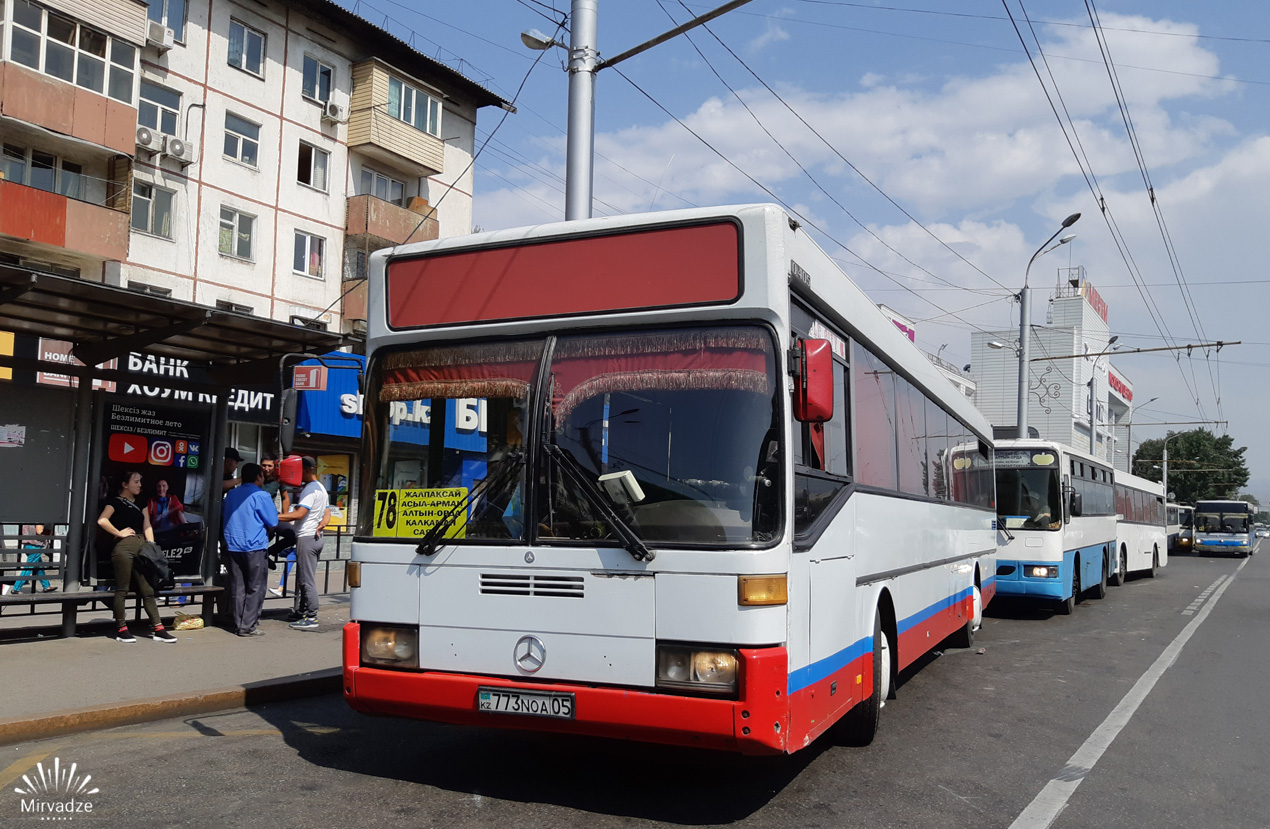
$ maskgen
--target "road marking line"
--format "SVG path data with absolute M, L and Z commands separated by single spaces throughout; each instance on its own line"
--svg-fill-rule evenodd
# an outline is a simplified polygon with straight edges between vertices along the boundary
M 1228 577 L 1224 575 L 1220 577 L 1211 585 L 1197 596 L 1195 600 L 1185 609 L 1182 611 L 1182 615 L 1193 615 L 1210 595 L 1223 581 Z
M 34 753 L 16 761 L 0 772 L 0 787 L 4 787 L 15 780 L 38 763 L 54 752 L 51 750 Z
M 1175 662 L 1183 647 L 1209 615 L 1222 595 L 1250 559 L 1244 559 L 1237 569 L 1215 592 L 1199 613 L 1178 635 L 1140 678 L 1102 723 L 1068 761 L 1066 766 L 1050 781 L 1011 825 L 1009 829 L 1048 829 L 1066 807 L 1069 800 L 1085 777 L 1090 773 L 1102 755 L 1126 725 L 1166 670 Z

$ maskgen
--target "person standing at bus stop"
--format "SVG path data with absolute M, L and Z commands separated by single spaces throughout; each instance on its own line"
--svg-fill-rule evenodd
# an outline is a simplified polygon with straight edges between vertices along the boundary
M 325 522 L 329 499 L 325 488 L 318 479 L 316 458 L 305 455 L 302 459 L 302 486 L 297 504 L 281 515 L 279 520 L 296 521 L 296 566 L 297 574 L 296 611 L 301 617 L 290 625 L 295 630 L 316 630 L 318 626 L 317 615 L 319 604 L 316 582 L 316 565 L 322 549 L 321 529 Z
M 266 476 L 259 465 L 247 462 L 242 468 L 241 484 L 225 496 L 223 508 L 224 536 L 230 573 L 230 598 L 236 634 L 240 636 L 261 636 L 258 624 L 264 602 L 267 579 L 267 563 L 268 529 L 278 524 L 278 513 L 271 498 L 262 488 Z

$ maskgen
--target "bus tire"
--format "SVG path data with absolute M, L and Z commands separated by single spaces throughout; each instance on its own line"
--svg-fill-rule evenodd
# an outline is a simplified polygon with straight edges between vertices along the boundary
M 960 648 L 969 648 L 973 646 L 976 630 L 980 626 L 982 618 L 982 596 L 978 584 L 972 586 L 973 610 L 971 616 L 962 627 L 949 636 L 946 642 L 947 647 Z
M 873 687 L 870 697 L 860 702 L 842 717 L 836 729 L 843 743 L 853 746 L 867 746 L 873 741 L 878 729 L 881 710 L 886 699 L 891 698 L 892 651 L 890 637 L 883 627 L 880 607 L 875 615 L 873 639 Z
M 1058 612 L 1062 615 L 1071 615 L 1074 611 L 1078 598 L 1080 590 L 1080 561 L 1078 556 L 1075 560 L 1072 575 L 1071 588 L 1069 596 L 1058 602 Z
M 1107 570 L 1108 562 L 1108 558 L 1104 551 L 1102 562 L 1100 581 L 1089 589 L 1089 594 L 1092 598 L 1100 600 L 1105 598 L 1107 594 L 1108 584 Z
M 1117 559 L 1117 568 L 1110 578 L 1110 585 L 1118 587 L 1123 586 L 1126 580 L 1127 566 L 1127 550 L 1122 544 Z
M 1157 574 L 1158 563 L 1159 559 L 1158 552 L 1158 548 L 1153 548 L 1153 553 L 1152 564 L 1146 575 L 1150 578 L 1155 578 Z

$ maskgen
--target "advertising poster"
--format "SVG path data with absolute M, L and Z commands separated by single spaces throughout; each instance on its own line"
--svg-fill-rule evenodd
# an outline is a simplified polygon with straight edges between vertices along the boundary
M 345 454 L 316 456 L 318 478 L 327 491 L 332 512 L 329 527 L 347 527 L 348 517 L 349 493 L 350 456 Z
M 110 396 L 105 399 L 103 431 L 98 443 L 106 453 L 101 459 L 100 506 L 118 491 L 119 482 L 126 473 L 137 472 L 142 475 L 142 490 L 139 499 L 149 513 L 156 541 L 165 552 L 176 577 L 199 575 L 205 537 L 203 521 L 209 474 L 219 474 L 219 468 L 206 453 L 210 443 L 211 411 L 206 407 L 190 407 L 169 403 L 161 404 L 134 397 Z M 99 572 L 109 572 L 110 539 L 98 543 Z

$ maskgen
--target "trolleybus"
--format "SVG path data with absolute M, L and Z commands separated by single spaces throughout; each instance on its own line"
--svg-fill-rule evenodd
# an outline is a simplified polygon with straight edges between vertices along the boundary
M 1185 505 L 1178 505 L 1179 516 L 1178 520 L 1179 526 L 1177 552 L 1191 552 L 1193 548 L 1194 532 L 1194 507 Z
M 1080 451 L 1057 442 L 1032 439 L 997 440 L 995 457 L 998 524 L 1004 537 L 997 565 L 997 591 L 1001 595 L 1055 602 L 1060 613 L 1069 614 L 1086 594 L 1098 599 L 1105 597 L 1109 577 L 1114 575 L 1112 566 L 1116 532 L 1111 466 Z
M 991 426 L 781 208 L 756 205 L 587 220 L 440 240 L 374 253 L 369 290 L 363 507 L 350 565 L 351 621 L 343 631 L 345 699 L 358 711 L 479 726 L 577 733 L 757 753 L 793 753 L 837 723 L 848 740 L 869 742 L 900 671 L 942 642 L 967 647 L 994 588 L 995 554 Z
M 1249 502 L 1234 500 L 1209 500 L 1196 502 L 1195 508 L 1194 551 L 1201 554 L 1232 553 L 1240 557 L 1246 557 L 1253 552 L 1256 541 L 1253 528 L 1254 508 Z
M 1162 484 L 1118 471 L 1115 476 L 1115 489 L 1117 520 L 1117 571 L 1113 578 L 1114 583 L 1121 584 L 1126 573 L 1144 572 L 1154 578 L 1159 567 L 1166 566 L 1169 552 L 1166 531 L 1167 512 Z

